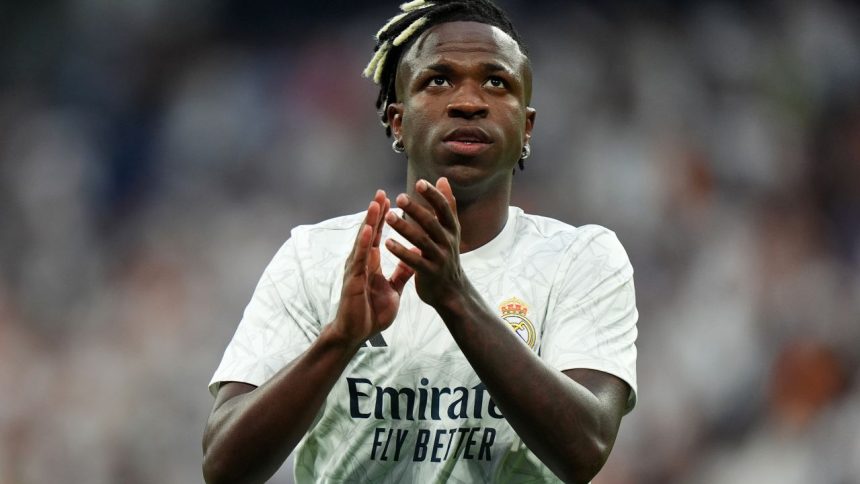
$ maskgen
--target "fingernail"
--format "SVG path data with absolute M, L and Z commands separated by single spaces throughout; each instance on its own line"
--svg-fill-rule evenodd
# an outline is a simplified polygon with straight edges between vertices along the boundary
M 404 207 L 409 205 L 410 201 L 408 197 L 404 194 L 399 194 L 396 200 L 399 206 Z
M 426 190 L 427 188 L 427 182 L 423 179 L 418 181 L 417 186 L 418 191 L 422 192 Z
M 397 218 L 397 215 L 393 212 L 388 212 L 388 213 L 385 218 L 387 222 L 392 223 L 396 222 Z

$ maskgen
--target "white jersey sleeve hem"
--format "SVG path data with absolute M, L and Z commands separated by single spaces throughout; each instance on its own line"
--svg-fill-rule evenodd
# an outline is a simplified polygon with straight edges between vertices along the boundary
M 569 355 L 556 362 L 553 366 L 560 371 L 579 369 L 587 369 L 596 370 L 616 376 L 625 382 L 630 388 L 630 393 L 625 411 L 626 413 L 633 409 L 636 403 L 638 391 L 636 387 L 636 380 L 624 366 L 610 360 L 600 359 L 585 356 L 579 357 L 575 355 Z

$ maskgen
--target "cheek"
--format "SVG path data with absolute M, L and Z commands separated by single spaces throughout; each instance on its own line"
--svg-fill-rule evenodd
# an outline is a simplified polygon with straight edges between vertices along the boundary
M 526 127 L 526 113 L 521 110 L 518 106 L 510 106 L 509 108 L 503 111 L 505 131 L 508 142 L 512 145 L 519 145 L 523 140 Z
M 411 105 L 406 105 L 404 111 L 402 121 L 402 134 L 405 141 L 412 141 L 426 137 L 429 133 L 430 129 L 433 125 L 432 118 L 429 114 L 429 110 L 425 106 Z

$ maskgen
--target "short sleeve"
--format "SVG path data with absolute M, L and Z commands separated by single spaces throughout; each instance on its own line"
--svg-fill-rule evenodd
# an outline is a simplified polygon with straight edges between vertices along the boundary
M 583 368 L 599 370 L 616 376 L 628 383 L 632 390 L 626 411 L 631 410 L 635 404 L 637 391 L 636 368 L 636 345 L 638 312 L 636 308 L 632 266 L 624 249 L 613 232 L 598 226 L 586 226 L 576 229 L 582 232 L 571 245 L 560 265 L 554 284 L 553 294 L 550 299 L 541 345 L 541 356 L 551 366 L 560 370 Z
M 296 249 L 296 231 L 280 249 L 263 273 L 233 337 L 226 349 L 220 364 L 216 370 L 209 385 L 210 392 L 214 395 L 222 382 L 235 381 L 260 386 L 307 349 L 320 333 L 320 324 L 308 295 L 302 268 L 302 261 Z

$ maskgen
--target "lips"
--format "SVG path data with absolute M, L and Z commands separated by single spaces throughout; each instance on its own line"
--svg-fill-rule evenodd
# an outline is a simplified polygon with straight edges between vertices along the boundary
M 493 142 L 492 138 L 482 129 L 475 127 L 461 127 L 449 132 L 443 139 L 444 145 L 452 152 L 457 155 L 470 157 L 475 156 L 488 149 Z
M 461 127 L 455 129 L 447 134 L 443 139 L 444 142 L 477 143 L 488 144 L 493 142 L 492 138 L 483 129 L 476 127 Z

